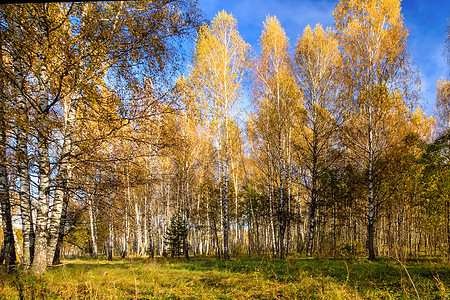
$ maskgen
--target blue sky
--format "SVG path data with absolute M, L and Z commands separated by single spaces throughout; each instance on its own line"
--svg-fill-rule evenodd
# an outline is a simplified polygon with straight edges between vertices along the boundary
M 257 53 L 261 50 L 258 43 L 262 28 L 262 24 L 267 15 L 276 15 L 290 39 L 291 51 L 299 36 L 307 25 L 313 26 L 318 23 L 326 27 L 333 25 L 332 12 L 338 0 L 323 0 L 319 1 L 307 0 L 199 0 L 199 4 L 207 19 L 212 20 L 219 11 L 224 10 L 232 14 L 237 19 L 239 31 L 246 42 L 250 43 Z M 436 81 L 442 77 L 449 77 L 450 71 L 445 62 L 443 54 L 443 47 L 446 37 L 447 20 L 450 16 L 450 0 L 433 0 L 429 1 L 421 0 L 404 0 L 401 4 L 405 24 L 409 29 L 408 45 L 414 62 L 421 72 L 422 88 L 422 97 L 421 104 L 428 116 L 432 113 L 432 109 L 435 101 L 436 87 Z

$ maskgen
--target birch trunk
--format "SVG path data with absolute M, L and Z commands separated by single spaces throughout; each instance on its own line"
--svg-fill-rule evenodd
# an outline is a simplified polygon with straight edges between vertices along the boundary
M 89 211 L 90 229 L 91 233 L 92 249 L 92 255 L 95 259 L 96 258 L 98 254 L 97 234 L 96 217 L 96 210 L 93 202 L 92 199 L 89 199 Z
M 107 259 L 111 261 L 113 257 L 113 228 L 112 209 L 112 198 L 110 194 L 109 199 L 109 212 L 108 231 L 108 250 Z
M 55 249 L 52 265 L 56 265 L 60 264 L 61 248 L 64 237 L 65 232 L 65 228 L 67 224 L 68 208 L 69 195 L 66 193 L 61 214 L 58 237 Z
M 266 145 L 267 161 L 267 166 L 268 183 L 267 185 L 268 191 L 269 207 L 270 221 L 271 241 L 272 255 L 273 257 L 277 247 L 275 232 L 275 228 L 273 219 L 274 217 L 273 206 L 272 179 L 271 156 L 270 145 L 268 140 Z M 266 125 L 266 129 L 268 135 L 269 132 L 268 126 L 269 122 L 267 120 Z
M 222 198 L 223 214 L 223 251 L 224 259 L 227 260 L 229 259 L 229 236 L 228 238 L 229 230 L 229 224 L 228 193 L 228 189 L 229 175 L 228 166 L 229 162 L 228 147 L 228 129 L 227 131 L 228 123 L 226 118 L 225 131 L 225 147 L 224 151 L 225 159 L 224 157 L 223 176 L 223 194 Z
M 148 221 L 147 228 L 148 232 L 147 230 L 148 240 L 148 248 L 149 258 L 152 259 L 154 258 L 154 252 L 155 254 L 153 238 L 152 233 L 152 226 L 150 222 L 151 220 L 151 218 L 147 218 L 147 223 Z
M 190 209 L 189 188 L 189 166 L 187 156 L 187 148 L 185 143 L 185 149 L 184 147 L 185 153 L 185 205 L 185 220 L 187 228 L 187 237 L 184 241 L 183 246 L 183 251 L 185 255 L 186 259 L 190 260 L 189 259 L 189 248 L 188 239 L 190 226 L 189 225 L 190 219 L 189 221 L 190 215 Z
M 209 213 L 209 197 L 207 194 L 206 205 L 206 209 L 207 227 L 206 252 L 205 251 L 206 256 L 208 256 L 210 248 L 210 242 L 211 238 L 210 234 L 211 230 L 210 220 Z
M 297 241 L 297 252 L 300 253 L 302 252 L 303 244 L 303 218 L 301 204 L 300 187 L 298 187 L 297 204 L 297 208 L 298 212 L 297 217 L 298 215 L 297 228 L 297 236 L 298 234 Z
M 317 174 L 318 172 L 317 167 L 318 163 L 317 142 L 317 133 L 315 127 L 314 129 L 315 133 L 314 134 L 313 149 L 312 166 L 310 200 L 309 211 L 308 226 L 307 231 L 306 252 L 308 256 L 311 256 L 314 243 L 314 238 L 315 226 L 316 220 L 315 220 L 317 201 L 317 184 L 318 178 Z
M 5 106 L 4 95 L 0 95 L 0 202 L 1 206 L 3 234 L 2 255 L 1 263 L 5 262 L 7 272 L 12 272 L 16 263 L 15 247 L 11 215 L 11 205 L 10 201 L 8 177 L 6 165 L 7 159 L 6 151 L 7 147 L 6 124 L 5 115 Z M 3 93 L 4 88 L 2 79 L 1 79 L 0 93 Z M 4 55 L 0 53 L 0 58 Z
M 131 200 L 131 195 L 129 177 L 129 170 L 127 170 L 127 195 L 125 203 L 125 222 L 124 243 L 124 247 L 123 251 L 122 258 L 127 258 L 129 253 L 129 238 L 130 234 L 129 217 L 129 204 Z
M 236 174 L 234 182 L 235 188 L 235 236 L 234 251 L 236 255 L 237 253 L 237 248 L 239 240 L 239 236 L 238 215 L 238 195 L 237 197 L 238 191 L 238 185 L 237 176 Z
M 269 168 L 269 181 L 268 185 L 269 203 L 270 225 L 271 239 L 272 256 L 274 256 L 276 251 L 277 251 L 277 246 L 275 232 L 274 216 L 273 199 L 273 195 L 271 186 L 272 182 L 271 176 L 270 174 L 271 170 Z
M 368 204 L 368 243 L 369 260 L 375 260 L 374 237 L 374 180 L 373 175 L 374 169 L 373 158 L 374 154 L 373 143 L 373 134 L 371 112 L 371 108 L 369 108 L 369 113 L 368 132 L 369 136 L 368 145 L 369 163 L 368 178 L 369 179 L 368 186 L 369 195 Z
M 144 206 L 143 225 L 143 236 L 142 255 L 148 254 L 149 252 L 148 238 L 149 236 L 148 230 L 149 220 L 149 215 L 148 202 L 146 193 L 145 192 L 144 199 Z M 148 185 L 146 185 L 146 188 L 148 192 Z
M 15 250 L 20 261 L 23 262 L 23 257 L 22 253 L 18 240 L 17 235 L 14 229 L 12 230 L 15 247 Z
M 447 195 L 446 204 L 446 222 L 447 240 L 447 259 L 449 263 L 450 261 L 450 201 Z
M 68 189 L 68 179 L 70 159 L 73 149 L 73 133 L 75 125 L 78 102 L 80 97 L 79 93 L 75 93 L 70 99 L 69 103 L 65 108 L 65 124 L 63 140 L 63 144 L 58 174 L 56 178 L 56 185 L 49 228 L 49 235 L 47 245 L 47 265 L 49 266 L 53 264 L 61 225 L 61 218 L 64 204 L 69 198 L 67 197 Z
M 34 233 L 31 209 L 30 186 L 27 141 L 28 143 L 27 129 L 29 121 L 28 118 L 28 106 L 25 99 L 23 91 L 24 87 L 24 76 L 21 64 L 21 55 L 17 48 L 13 53 L 14 78 L 17 96 L 16 97 L 17 105 L 19 112 L 16 120 L 17 134 L 17 166 L 20 185 L 19 195 L 23 234 L 23 257 L 22 264 L 26 270 L 29 268 L 33 259 L 34 245 Z M 19 24 L 14 21 L 14 33 L 17 37 L 22 35 Z
M 139 205 L 136 198 L 134 197 L 133 196 L 135 203 L 135 211 L 136 235 L 135 233 L 136 241 L 136 245 L 137 249 L 136 250 L 137 254 L 141 255 L 142 247 L 142 230 L 140 220 L 141 220 L 140 213 Z
M 34 259 L 32 265 L 33 272 L 37 275 L 41 274 L 45 271 L 47 264 L 47 252 L 48 230 L 47 225 L 49 217 L 49 203 L 50 181 L 49 141 L 48 109 L 49 101 L 49 73 L 47 67 L 47 58 L 42 51 L 38 55 L 39 71 L 38 75 L 39 97 L 39 114 L 38 116 L 40 120 L 37 137 L 38 141 L 38 152 L 39 186 L 38 205 L 36 209 L 36 234 Z M 47 41 L 45 29 L 40 28 L 43 44 L 40 49 L 46 50 L 47 45 Z
M 282 154 L 281 132 L 280 123 L 281 122 L 280 118 L 281 118 L 279 110 L 279 96 L 278 98 L 278 103 L 277 107 L 278 113 L 278 164 L 279 174 L 278 195 L 279 199 L 278 216 L 278 223 L 279 227 L 278 242 L 279 257 L 284 259 L 284 245 L 285 223 L 284 213 L 285 207 L 284 209 L 285 204 L 284 193 L 283 178 L 284 174 L 284 166 Z

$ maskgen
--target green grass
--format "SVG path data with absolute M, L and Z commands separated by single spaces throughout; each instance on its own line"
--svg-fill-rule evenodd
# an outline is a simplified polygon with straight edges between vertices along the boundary
M 285 260 L 269 259 L 263 260 L 241 257 L 226 261 L 211 257 L 197 257 L 190 260 L 157 258 L 153 261 L 136 258 L 125 260 L 77 259 L 64 261 L 63 265 L 51 268 L 44 275 L 37 277 L 20 271 L 10 276 L 0 272 L 0 299 L 93 299 L 418 299 L 450 299 L 450 268 L 448 264 L 428 261 L 404 263 L 406 270 L 398 261 L 385 259 L 370 261 L 363 259 L 317 259 L 292 256 Z

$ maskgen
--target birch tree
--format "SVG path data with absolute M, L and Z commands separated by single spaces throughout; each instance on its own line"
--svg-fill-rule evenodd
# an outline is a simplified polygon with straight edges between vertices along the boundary
M 7 87 L 3 76 L 0 76 L 0 207 L 1 211 L 3 235 L 2 254 L 3 255 L 0 259 L 0 265 L 5 261 L 6 271 L 8 272 L 12 272 L 16 264 L 15 243 L 14 239 L 11 215 L 10 186 L 9 185 L 7 165 L 7 154 L 8 142 L 7 133 L 10 129 L 10 125 L 8 121 L 7 114 L 9 105 L 7 105 L 7 95 L 6 91 Z M 2 41 L 0 44 L 0 66 L 4 69 L 4 64 L 3 62 L 5 57 L 3 43 Z
M 272 142 L 267 141 L 268 153 L 271 158 L 269 164 L 273 164 L 273 171 L 267 174 L 274 174 L 269 183 L 273 180 L 276 187 L 276 195 L 277 201 L 276 205 L 278 226 L 277 239 L 277 251 L 280 258 L 284 258 L 285 254 L 285 234 L 287 223 L 287 203 L 288 199 L 286 192 L 288 185 L 289 171 L 288 166 L 289 156 L 288 152 L 290 141 L 291 119 L 296 108 L 299 103 L 300 95 L 296 86 L 291 61 L 288 50 L 288 40 L 285 32 L 276 17 L 267 17 L 261 36 L 261 42 L 262 52 L 254 67 L 255 71 L 257 105 L 260 106 L 261 112 L 265 110 L 266 120 L 259 120 L 265 124 L 267 131 L 266 135 Z M 272 129 L 273 133 L 269 133 Z
M 296 71 L 296 76 L 303 95 L 303 109 L 299 111 L 299 118 L 301 122 L 297 123 L 295 127 L 301 139 L 296 147 L 299 156 L 300 164 L 304 166 L 303 179 L 304 185 L 309 193 L 309 208 L 308 223 L 306 235 L 306 255 L 311 255 L 314 236 L 316 211 L 320 200 L 318 196 L 323 187 L 319 186 L 320 178 L 337 158 L 336 154 L 331 154 L 333 148 L 336 149 L 338 128 L 342 114 L 342 106 L 340 102 L 339 93 L 341 89 L 339 79 L 341 64 L 338 43 L 334 37 L 334 33 L 329 29 L 325 31 L 320 25 L 316 25 L 314 31 L 308 26 L 297 42 L 295 53 Z
M 229 259 L 229 248 L 228 233 L 229 229 L 228 186 L 230 178 L 229 128 L 229 124 L 232 116 L 233 105 L 240 100 L 243 75 L 246 67 L 249 45 L 244 42 L 237 29 L 237 22 L 232 15 L 222 11 L 217 14 L 210 26 L 205 26 L 201 28 L 195 49 L 193 70 L 195 85 L 199 91 L 199 97 L 203 103 L 212 127 L 213 132 L 217 133 L 216 140 L 218 148 L 218 180 L 221 185 L 221 192 L 223 220 L 223 251 L 225 259 Z
M 89 94 L 105 79 L 106 73 L 114 78 L 113 83 L 119 82 L 118 77 L 131 87 L 136 77 L 134 71 L 138 69 L 167 88 L 166 81 L 181 64 L 182 53 L 178 50 L 179 41 L 194 31 L 199 24 L 200 16 L 195 3 L 188 1 L 141 1 L 132 3 L 78 3 L 7 5 L 1 7 L 2 21 L 2 37 L 7 41 L 9 61 L 14 62 L 6 67 L 15 76 L 8 76 L 9 83 L 17 90 L 19 109 L 30 107 L 27 112 L 34 122 L 34 127 L 29 130 L 37 137 L 39 189 L 36 224 L 36 236 L 33 265 L 33 271 L 37 274 L 42 273 L 47 265 L 52 263 L 62 223 L 60 219 L 67 197 L 69 175 L 75 146 L 74 133 L 78 121 L 77 116 L 81 101 L 89 106 Z M 26 126 L 24 120 L 17 119 L 18 131 L 18 156 L 21 162 L 18 167 L 21 180 L 21 199 L 24 204 L 27 197 L 25 157 L 26 136 L 22 134 Z M 29 220 L 25 211 L 23 220 Z M 137 116 L 131 112 L 126 117 Z M 54 187 L 55 193 L 49 193 Z M 77 151 L 83 150 L 77 146 Z
M 362 159 L 361 164 L 367 171 L 367 246 L 369 254 L 369 259 L 374 259 L 376 255 L 374 240 L 377 198 L 377 185 L 376 176 L 378 159 L 394 144 L 399 140 L 395 137 L 399 137 L 385 125 L 392 129 L 402 125 L 392 123 L 402 120 L 402 117 L 392 119 L 389 115 L 401 115 L 405 110 L 406 104 L 411 103 L 416 82 L 410 67 L 406 46 L 407 30 L 403 23 L 403 17 L 400 11 L 400 0 L 382 0 L 353 1 L 341 0 L 334 11 L 335 22 L 342 51 L 344 70 L 344 78 L 346 82 L 349 107 L 348 111 L 353 121 L 347 124 L 347 133 L 349 145 Z
M 32 215 L 32 207 L 30 191 L 29 159 L 28 152 L 29 134 L 31 130 L 31 126 L 29 116 L 31 107 L 26 97 L 29 87 L 26 86 L 26 77 L 29 72 L 24 61 L 26 53 L 36 48 L 27 44 L 26 39 L 22 33 L 22 22 L 24 22 L 24 15 L 25 11 L 23 7 L 16 9 L 12 7 L 3 7 L 2 18 L 2 38 L 8 42 L 7 51 L 10 55 L 9 63 L 5 64 L 3 69 L 4 73 L 4 78 L 10 78 L 11 91 L 16 104 L 11 107 L 14 117 L 15 131 L 17 140 L 15 149 L 17 162 L 17 175 L 19 178 L 19 197 L 23 234 L 23 258 L 22 263 L 25 268 L 29 268 L 33 259 L 34 247 L 34 233 Z

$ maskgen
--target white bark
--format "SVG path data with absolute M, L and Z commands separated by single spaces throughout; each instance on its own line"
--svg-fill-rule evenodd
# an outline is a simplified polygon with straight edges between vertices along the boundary
M 18 256 L 20 261 L 23 262 L 23 257 L 21 249 L 19 244 L 18 241 L 17 235 L 14 229 L 12 231 L 14 240 L 15 248 L 16 253 L 17 251 L 17 256 Z
M 94 205 L 94 203 L 90 197 L 88 205 L 89 207 L 88 209 L 89 213 L 90 227 L 92 246 L 92 255 L 95 259 L 96 258 L 98 254 L 97 234 L 96 217 L 96 209 Z
M 5 263 L 7 272 L 12 271 L 15 265 L 15 255 L 13 231 L 11 215 L 11 207 L 9 191 L 8 175 L 6 165 L 7 160 L 6 153 L 7 142 L 6 131 L 6 120 L 4 108 L 5 108 L 4 95 L 0 95 L 0 200 L 2 221 L 3 235 L 2 252 L 3 256 L 0 261 L 0 265 L 5 259 Z M 0 93 L 3 93 L 3 82 L 0 77 Z M 2 55 L 0 54 L 0 59 L 2 59 Z
M 76 92 L 70 99 L 65 114 L 65 125 L 63 139 L 63 145 L 62 149 L 58 175 L 57 174 L 56 181 L 57 185 L 55 191 L 51 217 L 50 219 L 49 234 L 47 245 L 47 264 L 48 266 L 52 265 L 58 240 L 61 222 L 61 216 L 64 203 L 64 199 L 66 199 L 68 191 L 68 170 L 71 156 L 73 149 L 73 131 L 75 126 L 77 109 L 80 96 Z
M 39 33 L 42 37 L 43 45 L 41 45 L 41 51 L 38 55 L 39 69 L 38 77 L 39 95 L 39 113 L 40 123 L 37 136 L 38 142 L 38 150 L 39 186 L 38 205 L 36 208 L 37 213 L 36 220 L 36 234 L 34 259 L 32 265 L 33 272 L 36 274 L 41 274 L 45 271 L 47 264 L 47 250 L 48 230 L 47 226 L 49 215 L 50 172 L 49 149 L 49 128 L 48 124 L 49 86 L 49 73 L 47 67 L 47 59 L 42 51 L 47 49 L 46 31 L 41 28 Z
M 137 199 L 134 197 L 133 196 L 135 203 L 135 212 L 136 232 L 135 236 L 137 249 L 136 248 L 136 252 L 140 255 L 142 255 L 141 250 L 142 252 L 142 232 L 141 219 L 139 205 Z
M 28 107 L 23 93 L 24 83 L 24 76 L 21 64 L 21 54 L 17 48 L 14 52 L 13 62 L 14 68 L 16 95 L 17 93 L 16 100 L 19 111 L 19 115 L 16 120 L 17 134 L 17 166 L 20 185 L 19 195 L 23 233 L 23 255 L 22 264 L 26 269 L 29 268 L 33 259 L 34 245 L 34 233 L 31 207 L 30 188 L 29 170 L 28 163 L 28 151 L 27 146 L 28 138 L 27 134 L 28 114 Z M 14 21 L 14 34 L 17 36 L 21 36 L 21 31 L 18 23 Z
M 112 207 L 112 197 L 110 194 L 109 199 L 109 212 L 108 231 L 108 255 L 107 253 L 108 260 L 112 260 L 113 254 L 113 230 L 114 230 L 113 226 Z

